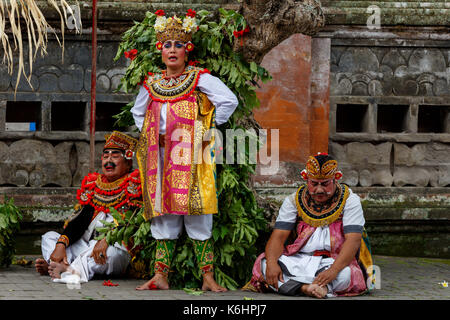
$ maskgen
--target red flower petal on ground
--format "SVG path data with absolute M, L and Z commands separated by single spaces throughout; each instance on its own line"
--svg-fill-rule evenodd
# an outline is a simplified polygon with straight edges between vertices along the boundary
M 158 290 L 159 289 L 152 281 L 149 286 L 149 289 L 152 290 Z
M 115 284 L 111 282 L 111 280 L 106 281 L 106 279 L 103 283 L 103 286 L 111 286 L 109 287 L 113 286 L 116 287 L 114 286 L 119 286 L 119 284 Z

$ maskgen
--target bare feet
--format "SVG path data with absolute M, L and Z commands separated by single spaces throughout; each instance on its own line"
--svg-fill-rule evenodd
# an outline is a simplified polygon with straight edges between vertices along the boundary
M 37 260 L 36 258 L 35 265 L 36 271 L 42 275 L 47 275 L 49 274 L 48 269 L 49 265 L 48 264 L 44 259 L 40 258 L 38 258 Z
M 69 265 L 63 263 L 59 263 L 52 261 L 51 262 L 48 268 L 48 272 L 52 279 L 60 279 L 62 273 L 68 271 L 69 267 Z
M 323 286 L 323 287 L 316 284 L 306 284 L 301 287 L 301 291 L 306 295 L 317 298 L 324 298 L 328 292 L 328 290 L 326 286 Z
M 169 288 L 168 279 L 167 281 L 167 276 L 164 275 L 159 273 L 156 273 L 151 279 L 144 284 L 140 286 L 136 287 L 136 290 L 168 290 Z
M 217 283 L 214 278 L 213 273 L 214 272 L 208 272 L 203 275 L 203 281 L 202 290 L 205 291 L 221 292 L 225 292 L 228 291 L 227 289 L 217 284 Z

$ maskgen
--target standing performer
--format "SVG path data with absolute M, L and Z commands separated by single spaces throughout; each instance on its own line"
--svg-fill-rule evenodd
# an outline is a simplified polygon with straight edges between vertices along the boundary
M 42 237 L 42 252 L 43 258 L 37 259 L 35 264 L 37 272 L 43 275 L 49 274 L 54 281 L 61 282 L 72 281 L 74 275 L 78 276 L 81 283 L 89 281 L 96 274 L 119 275 L 125 272 L 131 258 L 127 249 L 121 244 L 108 245 L 105 238 L 99 241 L 95 240 L 96 228 L 104 226 L 101 221 L 113 222 L 114 220 L 109 209 L 114 208 L 123 214 L 129 210 L 139 210 L 142 206 L 142 196 L 140 178 L 138 170 L 131 171 L 133 153 L 138 141 L 133 138 L 115 130 L 112 134 L 106 136 L 106 142 L 102 156 L 102 174 L 96 173 L 90 173 L 83 179 L 81 188 L 77 192 L 78 202 L 74 216 L 68 221 L 62 234 L 52 231 L 45 233 Z
M 319 154 L 315 156 L 310 156 L 302 175 L 306 182 L 297 192 L 286 198 L 280 209 L 273 232 L 266 246 L 265 252 L 258 257 L 253 268 L 253 275 L 249 289 L 255 288 L 259 291 L 273 291 L 287 295 L 296 295 L 303 294 L 318 298 L 340 295 L 353 296 L 367 291 L 366 281 L 368 268 L 372 265 L 372 259 L 364 228 L 365 221 L 359 196 L 354 193 L 345 185 L 337 182 L 342 176 L 336 160 L 326 154 Z M 290 233 L 296 229 L 297 237 L 293 243 L 284 247 Z
M 184 226 L 188 235 L 192 239 L 199 267 L 203 276 L 202 290 L 227 291 L 217 284 L 213 275 L 213 266 L 214 254 L 211 239 L 214 214 L 218 212 L 214 150 L 209 148 L 214 142 L 214 137 L 207 139 L 212 143 L 203 143 L 205 133 L 226 122 L 238 105 L 238 100 L 231 90 L 219 79 L 209 74 L 208 70 L 186 65 L 188 58 L 188 52 L 193 50 L 192 33 L 196 31 L 195 13 L 190 9 L 183 21 L 177 16 L 166 18 L 162 10 L 158 10 L 155 24 L 157 47 L 162 53 L 162 60 L 167 68 L 161 73 L 152 75 L 146 80 L 141 88 L 131 112 L 141 133 L 137 150 L 137 157 L 140 169 L 146 218 L 152 218 L 151 228 L 152 236 L 157 240 L 156 259 L 153 278 L 143 285 L 136 288 L 140 290 L 169 288 L 168 276 L 173 258 L 176 241 L 180 235 Z

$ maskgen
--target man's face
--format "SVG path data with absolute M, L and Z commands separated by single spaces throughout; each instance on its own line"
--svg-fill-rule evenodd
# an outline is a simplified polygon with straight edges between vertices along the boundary
M 336 184 L 334 179 L 316 179 L 308 178 L 307 183 L 308 190 L 311 196 L 316 203 L 324 203 L 330 199 L 334 195 L 336 188 Z
M 105 176 L 110 183 L 122 177 L 129 172 L 130 166 L 127 160 L 125 159 L 124 154 L 121 150 L 115 149 L 104 149 L 102 156 L 102 171 Z
M 168 40 L 163 44 L 162 53 L 162 59 L 168 68 L 177 69 L 182 67 L 185 63 L 184 59 L 186 54 L 185 50 L 185 46 L 183 42 L 174 40 Z

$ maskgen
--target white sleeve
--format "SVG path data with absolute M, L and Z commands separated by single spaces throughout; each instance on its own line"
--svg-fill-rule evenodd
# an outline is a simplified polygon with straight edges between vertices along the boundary
M 276 220 L 274 228 L 277 229 L 288 230 L 292 230 L 295 228 L 297 220 L 298 212 L 296 205 L 292 201 L 292 199 L 295 199 L 295 192 L 294 197 L 292 195 L 285 198 L 284 202 L 280 208 L 278 216 Z
M 197 86 L 200 90 L 207 95 L 208 99 L 212 102 L 216 109 L 216 113 L 215 117 L 217 126 L 226 122 L 235 110 L 238 104 L 238 100 L 234 93 L 218 78 L 211 75 L 207 73 L 205 73 L 200 75 L 200 77 Z
M 343 213 L 343 224 L 344 234 L 354 232 L 358 233 L 362 233 L 365 221 L 361 204 L 360 197 L 356 194 L 350 191 L 350 194 L 346 202 Z
M 150 97 L 147 91 L 144 86 L 141 86 L 140 90 L 135 101 L 135 102 L 134 106 L 130 110 L 135 122 L 136 127 L 141 131 L 143 124 L 148 105 L 150 102 Z

